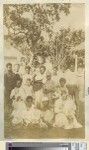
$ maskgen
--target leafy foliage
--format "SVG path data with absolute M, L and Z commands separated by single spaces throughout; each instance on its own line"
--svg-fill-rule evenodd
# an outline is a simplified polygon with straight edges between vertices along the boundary
M 65 64 L 66 62 L 67 66 L 69 64 L 72 62 L 74 62 L 75 57 L 75 53 L 79 58 L 81 55 L 83 60 L 84 56 L 84 49 L 78 50 L 77 47 L 79 45 L 83 42 L 84 42 L 85 38 L 84 36 L 84 32 L 81 30 L 76 30 L 72 31 L 69 27 L 68 29 L 64 29 L 60 30 L 60 33 L 57 33 L 57 35 L 55 37 L 54 43 L 55 47 L 54 52 L 56 52 L 56 55 L 55 55 L 57 59 L 57 63 L 59 59 L 59 63 L 62 62 L 63 62 L 64 66 Z M 60 56 L 60 60 L 59 58 Z M 65 63 L 64 62 L 65 59 Z
M 13 5 L 4 5 L 4 23 L 5 25 L 8 29 L 8 36 L 5 38 L 10 38 L 11 41 L 14 45 L 15 46 L 21 49 L 22 47 L 21 48 L 22 43 L 29 46 L 28 47 L 28 48 L 34 51 L 34 48 L 37 43 L 41 38 L 41 31 L 44 30 L 49 33 L 52 32 L 52 26 L 56 19 L 57 22 L 60 18 L 60 13 L 63 11 L 67 16 L 69 13 L 70 4 L 41 4 L 25 5 L 27 4 L 19 5 L 15 5 L 11 4 Z M 27 12 L 29 13 L 29 18 L 25 18 L 24 19 L 23 14 Z M 27 47 L 26 48 L 27 50 Z
M 81 51 L 77 51 L 74 49 L 75 47 L 83 42 L 84 42 L 84 32 L 81 30 L 79 30 L 71 31 L 70 28 L 66 29 L 61 29 L 60 32 L 54 35 L 53 28 L 54 23 L 61 20 L 60 15 L 62 13 L 64 13 L 66 16 L 71 12 L 69 11 L 71 6 L 69 3 L 63 4 L 58 4 L 54 3 L 50 4 L 49 3 L 47 4 L 31 4 L 33 5 L 27 4 L 19 4 L 21 5 L 15 4 L 5 4 L 4 7 L 4 24 L 6 27 L 8 31 L 8 33 L 9 34 L 5 35 L 5 39 L 7 40 L 23 54 L 27 56 L 31 55 L 30 54 L 30 50 L 34 55 L 38 54 L 45 57 L 50 55 L 53 59 L 54 64 L 55 63 L 58 63 L 58 65 L 61 63 L 67 64 L 70 59 L 70 62 L 73 58 L 73 54 L 75 53 L 82 56 L 83 59 L 84 57 L 84 50 L 82 49 Z M 48 34 L 49 38 L 49 40 L 45 42 L 44 38 L 42 34 L 42 31 L 44 31 Z M 27 18 L 26 15 L 26 14 L 28 14 Z

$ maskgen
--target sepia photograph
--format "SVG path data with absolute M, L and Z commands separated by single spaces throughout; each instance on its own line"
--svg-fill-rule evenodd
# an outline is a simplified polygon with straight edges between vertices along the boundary
M 8 139 L 42 139 L 46 138 L 47 139 L 78 138 L 82 139 L 85 138 L 85 93 L 84 95 L 85 87 L 84 83 L 85 79 L 85 4 L 81 3 L 35 3 L 33 4 L 3 4 L 3 15 L 4 49 L 4 137 Z

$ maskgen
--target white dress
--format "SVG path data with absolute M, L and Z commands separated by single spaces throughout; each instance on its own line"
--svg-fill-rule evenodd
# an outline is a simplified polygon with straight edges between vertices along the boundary
M 31 125 L 34 124 L 40 124 L 41 112 L 41 111 L 34 107 L 36 106 L 32 105 L 31 108 L 27 108 L 24 115 L 24 120 L 26 124 L 26 125 L 31 124 Z
M 42 111 L 42 117 L 44 121 L 48 126 L 48 124 L 52 125 L 53 124 L 54 114 L 53 110 L 49 110 L 49 109 L 45 111 Z
M 75 72 L 73 72 L 68 69 L 66 72 L 66 76 L 67 82 L 66 84 L 71 85 L 76 85 L 77 83 L 77 73 Z
M 83 126 L 81 124 L 77 122 L 75 115 L 76 106 L 74 102 L 74 101 L 69 98 L 68 99 L 64 101 L 60 98 L 60 99 L 55 102 L 54 111 L 56 115 L 55 116 L 55 121 L 54 126 L 57 127 L 61 127 L 65 129 L 80 128 Z
M 75 117 L 76 106 L 74 102 L 74 100 L 72 100 L 69 96 L 68 99 L 64 102 L 63 112 L 66 116 L 68 118 L 68 120 L 71 120 L 71 121 L 69 121 L 69 127 L 71 127 L 71 128 L 81 128 L 83 126 L 80 123 L 78 123 L 77 119 L 76 119 L 76 117 Z M 70 119 L 69 119 L 70 118 Z
M 19 73 L 21 74 L 21 78 L 24 74 L 25 72 L 25 63 L 24 65 L 20 65 Z
M 42 104 L 42 100 L 44 96 L 43 92 L 43 88 L 42 88 L 37 91 L 35 91 L 35 106 L 41 107 Z M 39 82 L 40 81 L 44 84 L 46 80 L 45 72 L 44 74 L 42 74 L 38 73 L 35 78 L 35 80 Z
M 19 88 L 15 87 L 11 92 L 10 98 L 11 100 L 14 96 L 16 100 L 18 96 L 19 98 L 19 96 L 24 100 L 25 100 L 26 94 L 24 88 L 22 86 Z
M 23 88 L 25 92 L 26 98 L 28 97 L 26 96 L 30 96 L 34 97 L 34 94 L 33 87 L 30 85 L 31 86 L 23 85 Z
M 14 100 L 13 103 L 13 110 L 11 115 L 12 117 L 12 124 L 15 125 L 20 123 L 23 124 L 24 115 L 26 110 L 26 106 L 24 102 L 25 101 L 20 100 L 18 101 Z
M 66 128 L 68 128 L 66 127 L 70 124 L 68 124 L 68 120 L 66 116 L 63 112 L 63 103 L 61 98 L 57 100 L 56 101 L 54 107 L 55 117 L 55 121 L 53 126 L 56 127 L 61 127 L 65 129 Z
M 52 126 L 57 127 L 64 128 L 65 129 L 69 126 L 67 117 L 64 115 L 66 114 L 64 114 L 60 112 L 61 113 L 56 114 L 55 119 L 54 125 Z

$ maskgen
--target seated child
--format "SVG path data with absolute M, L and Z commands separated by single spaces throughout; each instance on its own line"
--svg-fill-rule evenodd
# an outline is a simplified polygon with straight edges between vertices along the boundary
M 27 107 L 24 117 L 24 121 L 27 127 L 28 125 L 31 126 L 35 125 L 39 127 L 43 127 L 46 125 L 42 122 L 41 117 L 41 111 L 35 107 L 33 97 L 29 96 L 26 98 L 26 107 Z
M 53 107 L 52 109 L 49 105 L 49 99 L 47 97 L 43 97 L 45 98 L 42 100 L 42 120 L 46 125 L 48 127 L 53 125 L 54 117 Z
M 62 97 L 59 97 L 55 102 L 54 106 L 55 120 L 53 126 L 56 127 L 61 127 L 65 129 L 68 125 L 68 120 L 66 116 L 63 112 L 63 104 Z
M 63 127 L 65 129 L 79 128 L 82 127 L 80 123 L 77 122 L 75 115 L 76 106 L 74 102 L 71 98 L 66 92 L 67 91 L 62 91 L 60 99 L 55 102 L 55 110 L 54 108 L 56 116 L 55 117 L 55 121 L 54 126 L 57 127 Z
M 75 103 L 71 96 L 66 94 L 65 90 L 63 94 L 62 92 L 62 100 L 64 101 L 63 104 L 64 102 L 63 106 L 64 104 L 63 108 L 63 112 L 66 116 L 68 120 L 69 124 L 69 127 L 74 128 L 80 128 L 83 126 L 79 123 L 78 122 L 75 115 L 76 107 Z
M 25 118 L 23 118 L 26 108 L 26 106 L 24 102 L 20 96 L 18 96 L 14 101 L 13 99 L 12 107 L 13 105 L 13 110 L 11 115 L 12 119 L 12 124 L 15 125 L 19 124 L 23 124 L 23 119 Z

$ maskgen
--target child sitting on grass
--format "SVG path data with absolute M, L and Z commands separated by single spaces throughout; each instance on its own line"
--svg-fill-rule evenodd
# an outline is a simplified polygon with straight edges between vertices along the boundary
M 26 110 L 24 116 L 24 121 L 26 126 L 30 126 L 30 127 L 34 126 L 39 127 L 45 127 L 45 124 L 42 122 L 41 117 L 41 113 L 42 115 L 41 111 L 42 110 L 40 110 L 34 105 L 34 101 L 33 97 L 29 96 L 26 98 Z
M 80 128 L 83 126 L 79 123 L 78 122 L 75 116 L 76 106 L 74 102 L 74 99 L 73 101 L 70 95 L 67 95 L 69 94 L 65 91 L 62 91 L 61 94 L 60 98 L 55 102 L 55 108 L 54 106 L 55 116 L 55 121 L 54 126 L 57 127 L 61 127 L 65 129 Z
M 11 116 L 12 118 L 12 124 L 14 125 L 23 124 L 24 115 L 26 108 L 25 102 L 24 102 L 20 96 L 19 96 L 14 100 L 13 101 L 12 106 L 13 108 Z

